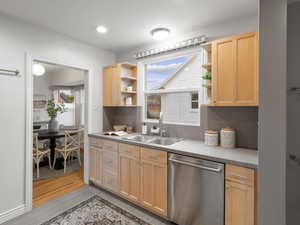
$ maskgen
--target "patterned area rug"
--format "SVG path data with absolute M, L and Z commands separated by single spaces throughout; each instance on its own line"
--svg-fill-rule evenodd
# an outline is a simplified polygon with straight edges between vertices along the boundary
M 43 225 L 152 225 L 140 219 L 128 212 L 96 195 L 91 198 L 68 210 L 57 216 L 42 224 Z

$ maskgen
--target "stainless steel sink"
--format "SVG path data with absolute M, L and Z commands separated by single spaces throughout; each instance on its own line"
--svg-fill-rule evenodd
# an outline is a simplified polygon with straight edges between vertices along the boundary
M 149 142 L 150 143 L 161 145 L 168 146 L 166 145 L 171 145 L 181 141 L 183 139 L 168 137 L 158 137 L 160 138 L 155 138 L 155 139 Z
M 166 145 L 171 145 L 176 143 L 182 140 L 182 139 L 171 137 L 159 137 L 155 136 L 141 135 L 137 134 L 139 135 L 128 136 L 130 137 L 125 137 L 122 139 L 129 140 L 144 143 L 154 144 L 168 146 Z
M 148 142 L 154 139 L 154 138 L 153 136 L 139 135 L 133 135 L 135 136 L 124 137 L 124 139 L 129 140 L 140 142 Z

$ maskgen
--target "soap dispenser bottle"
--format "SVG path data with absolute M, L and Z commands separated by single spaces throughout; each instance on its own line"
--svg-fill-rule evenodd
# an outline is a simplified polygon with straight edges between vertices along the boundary
M 142 128 L 142 133 L 143 135 L 147 135 L 147 127 L 146 123 L 143 123 Z

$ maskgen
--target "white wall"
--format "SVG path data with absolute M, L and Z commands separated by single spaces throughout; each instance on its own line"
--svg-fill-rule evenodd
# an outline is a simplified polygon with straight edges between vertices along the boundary
M 101 107 L 102 103 L 101 91 L 102 87 L 102 67 L 115 62 L 115 57 L 113 53 L 96 48 L 76 41 L 64 36 L 32 25 L 28 25 L 0 14 L 0 66 L 4 66 L 20 70 L 20 78 L 0 76 L 0 141 L 1 145 L 0 156 L 0 178 L 1 182 L 0 195 L 0 223 L 3 218 L 4 213 L 17 207 L 22 209 L 25 199 L 25 183 L 24 179 L 25 175 L 25 97 L 26 90 L 25 83 L 25 53 L 29 53 L 34 56 L 45 61 L 71 65 L 75 67 L 85 68 L 89 69 L 91 73 L 92 103 L 92 127 L 90 127 L 90 132 L 100 131 L 102 127 L 102 111 Z
M 39 95 L 44 95 L 48 97 L 50 93 L 49 87 L 51 84 L 51 78 L 49 73 L 46 73 L 42 76 L 34 76 L 33 79 L 33 88 L 34 94 Z
M 247 18 L 228 23 L 212 25 L 208 27 L 204 27 L 200 29 L 195 31 L 179 37 L 175 39 L 167 40 L 168 43 L 183 40 L 200 35 L 206 35 L 209 40 L 213 40 L 224 37 L 236 34 L 253 31 L 258 30 L 258 17 L 251 17 Z M 163 43 L 159 42 L 157 44 L 140 46 L 141 47 L 137 48 L 123 52 L 117 54 L 117 62 L 124 62 L 126 61 L 133 62 L 137 61 L 133 57 L 134 53 L 139 50 L 150 49 L 163 46 Z
M 193 88 L 197 88 L 202 87 L 202 81 L 201 77 L 204 73 L 204 69 L 202 67 L 202 49 L 201 49 L 198 54 L 197 54 L 192 58 L 190 62 L 189 62 L 182 68 L 177 73 L 171 80 L 169 80 L 165 86 L 165 89 L 172 89 Z
M 70 68 L 66 68 L 53 73 L 52 71 L 51 76 L 51 85 L 67 85 L 83 83 L 85 74 L 84 71 L 72 69 Z

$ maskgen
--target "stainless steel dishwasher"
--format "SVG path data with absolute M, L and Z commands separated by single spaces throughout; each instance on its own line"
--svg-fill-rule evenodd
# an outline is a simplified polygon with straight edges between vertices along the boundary
M 169 155 L 168 184 L 168 195 L 169 207 L 168 211 L 171 221 L 179 225 L 224 225 L 224 164 L 214 162 L 191 157 L 182 156 L 177 154 L 171 154 Z

